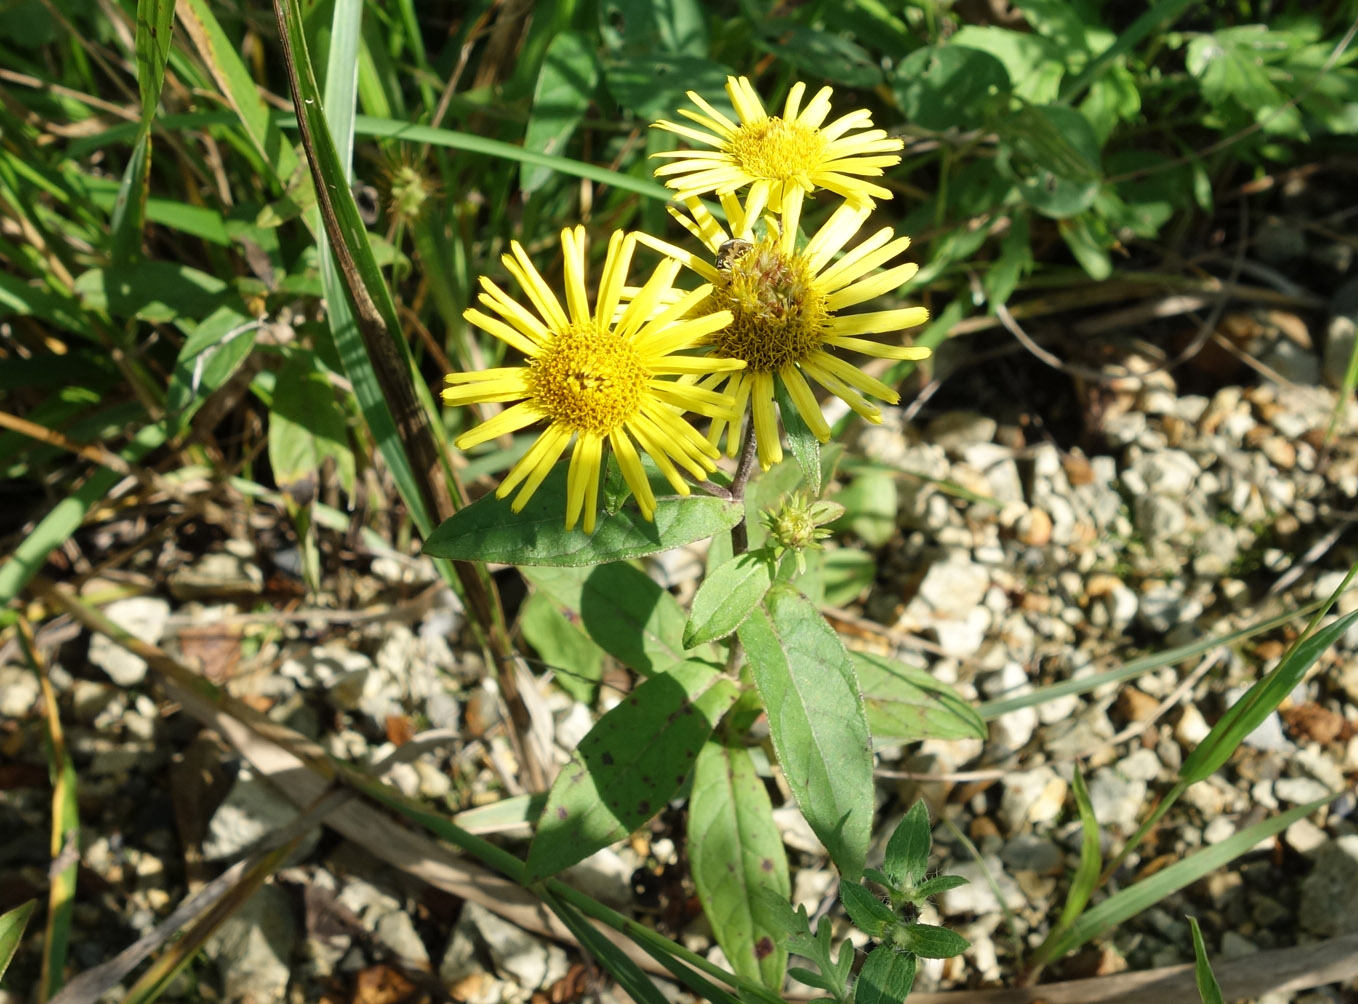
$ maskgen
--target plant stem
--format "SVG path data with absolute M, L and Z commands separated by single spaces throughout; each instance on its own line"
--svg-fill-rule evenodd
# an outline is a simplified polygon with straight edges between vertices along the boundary
M 757 455 L 754 425 L 752 418 L 747 424 L 737 468 L 730 489 L 731 499 L 738 501 L 743 500 L 746 486 L 752 473 Z M 740 555 L 748 552 L 748 536 L 747 519 L 743 518 L 732 530 L 733 555 Z

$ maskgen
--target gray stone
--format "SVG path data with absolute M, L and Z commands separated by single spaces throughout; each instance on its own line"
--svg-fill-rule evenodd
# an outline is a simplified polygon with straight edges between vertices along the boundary
M 1068 789 L 1068 783 L 1051 768 L 1043 766 L 1032 770 L 1014 772 L 1005 776 L 998 817 L 1006 833 L 1016 833 L 1028 823 L 1040 825 L 1053 821 L 1060 814 Z
M 1287 337 L 1280 337 L 1274 343 L 1260 358 L 1260 362 L 1277 373 L 1279 377 L 1294 384 L 1310 386 L 1319 383 L 1321 372 L 1321 362 L 1314 352 L 1304 347 Z
M 17 666 L 2 666 L 0 670 L 0 717 L 19 719 L 27 716 L 37 703 L 41 695 L 41 688 L 36 675 L 32 670 Z
M 232 595 L 257 596 L 263 593 L 265 581 L 252 548 L 241 542 L 229 542 L 224 550 L 205 554 L 190 564 L 177 567 L 167 577 L 167 586 L 172 596 L 179 600 L 214 599 Z
M 290 976 L 290 961 L 296 937 L 293 905 L 284 891 L 274 885 L 264 885 L 230 915 L 207 941 L 205 951 L 215 961 L 222 984 L 223 999 L 244 1004 L 266 1004 L 284 1000 Z
M 997 420 L 973 411 L 958 410 L 942 414 L 929 423 L 926 434 L 928 440 L 950 451 L 959 451 L 969 445 L 992 442 L 998 426 Z
M 1333 388 L 1341 388 L 1358 335 L 1358 279 L 1350 279 L 1337 290 L 1331 302 L 1332 315 L 1327 326 L 1323 366 L 1325 382 Z
M 463 907 L 464 916 L 471 910 L 470 922 L 484 944 L 497 973 L 511 978 L 522 988 L 530 991 L 543 987 L 565 975 L 568 968 L 567 957 L 561 948 L 503 919 L 481 906 L 468 901 Z
M 1224 959 L 1238 958 L 1256 954 L 1259 950 L 1254 943 L 1233 930 L 1227 930 L 1221 938 L 1220 956 Z
M 159 644 L 170 614 L 170 605 L 166 600 L 152 595 L 117 600 L 104 608 L 104 615 L 117 626 L 149 644 Z M 121 647 L 104 634 L 95 634 L 90 643 L 88 655 L 89 662 L 104 671 L 115 684 L 124 687 L 135 686 L 143 681 L 149 668 L 144 660 Z
M 1124 474 L 1124 482 L 1135 491 L 1137 478 L 1145 490 L 1162 493 L 1174 497 L 1182 497 L 1188 494 L 1200 472 L 1200 466 L 1189 453 L 1179 449 L 1166 449 L 1146 453 L 1135 462 L 1130 470 Z
M 949 866 L 949 873 L 968 879 L 968 884 L 946 891 L 939 896 L 937 902 L 940 915 L 950 918 L 962 914 L 984 915 L 999 912 L 1003 906 L 1015 911 L 1025 904 L 1023 893 L 1014 879 L 1005 869 L 1000 859 L 993 855 L 984 855 L 981 862 L 968 860 Z M 997 897 L 989 879 L 993 879 L 1001 898 Z
M 1148 542 L 1171 540 L 1184 532 L 1188 526 L 1188 513 L 1183 503 L 1165 495 L 1155 493 L 1137 496 L 1133 505 L 1134 519 L 1137 530 L 1144 540 Z
M 226 797 L 213 815 L 203 845 L 203 855 L 208 860 L 220 860 L 235 857 L 269 834 L 291 822 L 298 814 L 297 807 L 271 784 L 247 768 L 242 768 Z M 314 830 L 303 841 L 304 848 L 299 848 L 298 854 L 313 847 L 319 837 L 319 830 Z
M 1129 834 L 1136 827 L 1145 799 L 1147 786 L 1145 781 L 1128 778 L 1115 765 L 1099 769 L 1093 774 L 1088 785 L 1090 800 L 1096 818 L 1102 826 L 1114 828 Z
M 1011 449 L 989 442 L 971 444 L 960 451 L 963 462 L 980 472 L 987 480 L 991 497 L 1003 503 L 1023 502 L 1024 498 L 1023 487 L 1018 467 Z
M 1056 874 L 1061 871 L 1064 861 L 1064 854 L 1059 845 L 1052 841 L 1030 834 L 1020 834 L 1007 842 L 1001 852 L 1001 857 L 1008 869 L 1013 872 L 1031 871 L 1046 874 Z
M 933 563 L 928 570 L 907 610 L 923 607 L 924 611 L 935 615 L 960 616 L 980 606 L 991 581 L 989 570 L 964 558 L 954 557 L 950 560 Z
M 1203 612 L 1202 602 L 1193 597 L 1185 596 L 1181 583 L 1157 583 L 1142 593 L 1139 601 L 1138 616 L 1142 624 L 1150 630 L 1161 633 L 1167 633 L 1178 624 L 1193 620 Z
M 1279 801 L 1299 805 L 1309 803 L 1326 797 L 1331 794 L 1331 789 L 1321 781 L 1307 777 L 1295 777 L 1293 778 L 1281 778 L 1274 782 L 1273 789 L 1274 794 Z
M 1358 903 L 1358 834 L 1351 834 L 1337 838 L 1321 848 L 1316 855 L 1315 867 L 1302 884 L 1299 918 L 1303 927 L 1318 935 L 1329 936 L 1358 933 L 1358 911 L 1353 906 Z
M 1277 712 L 1268 715 L 1257 728 L 1243 739 L 1244 744 L 1256 749 L 1279 752 L 1289 752 L 1294 749 L 1293 744 L 1287 739 Z

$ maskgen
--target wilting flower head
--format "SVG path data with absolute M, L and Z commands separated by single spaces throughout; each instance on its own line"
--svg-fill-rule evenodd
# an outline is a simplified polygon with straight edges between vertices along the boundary
M 442 397 L 449 406 L 479 402 L 518 402 L 456 439 L 463 450 L 538 422 L 547 422 L 538 440 L 509 472 L 495 494 L 502 498 L 523 483 L 511 507 L 519 512 L 573 439 L 567 483 L 566 528 L 571 529 L 582 516 L 585 533 L 594 529 L 604 443 L 609 444 L 646 520 L 653 519 L 656 503 L 637 450 L 648 453 L 678 493 L 690 493 L 677 466 L 702 479 L 713 470 L 718 451 L 680 415 L 689 410 L 724 422 L 734 419 L 732 399 L 704 387 L 667 378 L 683 374 L 724 373 L 744 366 L 740 361 L 679 354 L 729 322 L 732 315 L 718 308 L 694 317 L 687 316 L 712 292 L 708 284 L 686 294 L 671 289 L 680 267 L 677 262 L 662 263 L 625 307 L 618 311 L 636 237 L 613 233 L 592 312 L 586 287 L 586 248 L 584 227 L 562 230 L 565 309 L 516 241 L 502 260 L 526 294 L 532 312 L 482 276 L 479 302 L 499 317 L 472 308 L 463 313 L 467 320 L 526 355 L 526 365 L 447 375 Z
M 815 188 L 828 189 L 856 204 L 871 206 L 874 198 L 891 199 L 889 190 L 862 179 L 882 175 L 882 169 L 899 163 L 902 141 L 872 127 L 870 111 L 857 109 L 823 126 L 830 111 L 831 87 L 823 87 L 804 108 L 801 104 L 806 88 L 801 81 L 791 87 L 781 116 L 770 116 L 747 77 L 728 77 L 726 89 L 739 121 L 734 123 L 693 91 L 687 95 L 702 112 L 681 109 L 679 113 L 703 128 L 661 120 L 654 125 L 712 149 L 666 151 L 653 155 L 674 160 L 656 170 L 680 201 L 707 193 L 726 194 L 750 185 L 749 202 L 751 215 L 756 217 L 766 205 L 783 214 Z
M 754 234 L 754 216 L 731 194 L 720 198 L 729 223 L 729 233 L 696 198 L 687 201 L 688 214 L 671 207 L 674 217 L 709 248 L 721 265 L 644 234 L 637 239 L 683 263 L 715 288 L 705 307 L 731 313 L 732 321 L 706 339 L 713 356 L 743 360 L 747 367 L 735 373 L 715 373 L 699 381 L 700 386 L 725 389 L 736 399 L 736 420 L 717 417 L 709 435 L 714 444 L 729 425 L 727 452 L 735 455 L 747 402 L 752 416 L 761 466 L 767 469 L 782 458 L 775 404 L 775 377 L 780 378 L 804 422 L 823 443 L 831 433 L 807 377 L 841 399 L 869 422 L 881 422 L 880 412 L 866 397 L 898 403 L 899 393 L 835 354 L 838 349 L 887 359 L 918 360 L 931 354 L 927 348 L 884 343 L 859 336 L 894 332 L 924 323 L 929 313 L 923 306 L 845 314 L 844 309 L 897 289 L 917 272 L 917 265 L 906 262 L 876 273 L 876 269 L 904 251 L 911 241 L 884 227 L 835 259 L 871 213 L 867 206 L 844 203 L 800 250 L 795 247 L 800 205 L 764 237 Z

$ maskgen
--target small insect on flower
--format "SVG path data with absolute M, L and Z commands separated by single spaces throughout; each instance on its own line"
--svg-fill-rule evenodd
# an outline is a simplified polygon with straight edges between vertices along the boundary
M 657 503 L 639 456 L 644 450 L 680 495 L 691 492 L 678 468 L 701 480 L 714 470 L 718 451 L 681 416 L 686 410 L 728 422 L 736 419 L 732 397 L 672 378 L 683 375 L 706 377 L 743 368 L 743 361 L 683 354 L 731 320 L 730 312 L 718 309 L 694 315 L 713 288 L 707 284 L 687 294 L 672 289 L 680 263 L 663 262 L 629 302 L 619 310 L 636 239 L 634 235 L 612 234 L 592 311 L 586 286 L 586 245 L 583 226 L 561 231 L 565 281 L 565 308 L 515 240 L 501 261 L 525 292 L 531 311 L 483 276 L 479 302 L 498 317 L 473 308 L 463 314 L 467 320 L 525 355 L 525 365 L 449 374 L 441 398 L 448 404 L 515 403 L 455 440 L 462 450 L 543 422 L 543 433 L 509 472 L 495 494 L 502 499 L 522 483 L 511 509 L 520 511 L 573 440 L 564 519 L 568 530 L 582 519 L 585 533 L 594 531 L 605 443 L 610 447 L 645 519 L 653 520 Z
M 687 213 L 671 206 L 670 213 L 716 256 L 716 262 L 642 233 L 637 240 L 680 262 L 715 288 L 706 309 L 730 311 L 732 322 L 705 339 L 713 357 L 745 360 L 745 369 L 701 378 L 697 385 L 731 394 L 739 412 L 749 411 L 754 427 L 760 465 L 767 469 L 782 458 L 774 384 L 780 381 L 805 424 L 824 443 L 831 431 L 809 382 L 840 398 L 867 421 L 881 422 L 881 412 L 869 399 L 898 403 L 898 392 L 845 359 L 841 353 L 856 353 L 889 360 L 920 360 L 931 355 L 928 348 L 902 344 L 897 333 L 928 320 L 928 310 L 917 306 L 854 313 L 846 309 L 898 290 L 918 270 L 915 264 L 902 262 L 878 271 L 906 250 L 911 240 L 884 228 L 849 246 L 872 212 L 869 207 L 845 201 L 799 249 L 796 240 L 800 203 L 762 237 L 756 236 L 752 198 L 743 205 L 733 194 L 720 196 L 729 232 L 697 198 L 686 200 Z M 729 423 L 718 417 L 711 426 L 710 439 L 715 443 L 727 431 L 727 453 L 736 454 L 744 418 Z M 729 253 L 734 247 L 744 248 L 738 258 Z M 864 335 L 887 335 L 885 342 Z
M 717 250 L 714 263 L 717 270 L 724 272 L 728 272 L 732 269 L 733 265 L 754 248 L 753 242 L 740 239 L 731 239 L 724 242 Z

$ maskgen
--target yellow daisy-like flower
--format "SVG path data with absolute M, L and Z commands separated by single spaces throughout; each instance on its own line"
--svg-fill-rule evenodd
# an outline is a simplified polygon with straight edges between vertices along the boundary
M 714 444 L 727 429 L 727 453 L 736 454 L 746 404 L 751 412 L 761 466 L 767 469 L 782 458 L 775 404 L 775 376 L 781 379 L 802 420 L 823 443 L 831 433 L 807 377 L 838 397 L 869 422 L 880 423 L 882 414 L 866 397 L 897 404 L 899 393 L 833 353 L 837 349 L 893 360 L 919 360 L 931 355 L 928 348 L 888 344 L 859 336 L 894 332 L 921 324 L 930 316 L 923 306 L 844 314 L 844 309 L 893 291 L 911 278 L 919 266 L 909 262 L 874 272 L 906 249 L 911 241 L 883 228 L 835 258 L 870 216 L 870 208 L 845 202 L 800 250 L 796 248 L 798 211 L 789 214 L 763 238 L 753 232 L 754 216 L 731 194 L 720 198 L 731 228 L 727 232 L 699 200 L 689 199 L 687 215 L 671 208 L 676 219 L 705 244 L 719 264 L 642 233 L 637 239 L 687 266 L 714 287 L 707 309 L 732 313 L 732 322 L 705 340 L 714 356 L 744 360 L 746 368 L 733 374 L 717 373 L 698 380 L 700 387 L 723 388 L 736 399 L 737 418 L 716 417 L 709 436 Z
M 674 160 L 655 171 L 682 201 L 707 193 L 726 194 L 750 185 L 749 202 L 752 216 L 757 216 L 766 205 L 781 213 L 789 212 L 788 206 L 816 188 L 828 189 L 856 204 L 871 206 L 874 198 L 891 199 L 891 191 L 863 179 L 883 174 L 883 168 L 899 164 L 903 140 L 888 137 L 884 130 L 872 128 L 870 111 L 858 109 L 824 125 L 830 111 L 831 87 L 824 87 L 802 108 L 806 87 L 801 81 L 791 87 L 781 116 L 770 116 L 747 77 L 728 77 L 726 88 L 739 121 L 734 123 L 693 91 L 687 95 L 701 111 L 682 109 L 678 112 L 702 128 L 662 120 L 654 125 L 712 149 L 665 151 L 653 155 Z
M 680 354 L 728 323 L 732 315 L 720 308 L 688 317 L 708 297 L 712 286 L 703 286 L 690 293 L 677 293 L 671 288 L 681 266 L 676 262 L 662 264 L 623 309 L 619 310 L 627 272 L 636 244 L 635 235 L 612 234 L 593 311 L 586 290 L 586 240 L 583 226 L 561 231 L 564 262 L 565 309 L 516 241 L 502 260 L 524 291 L 536 315 L 482 276 L 479 302 L 499 317 L 471 308 L 463 313 L 466 319 L 526 355 L 526 365 L 447 375 L 442 400 L 451 406 L 477 402 L 519 402 L 456 439 L 463 450 L 545 420 L 547 424 L 538 440 L 510 471 L 495 493 L 502 499 L 522 483 L 511 509 L 520 511 L 573 439 L 567 482 L 566 528 L 572 529 L 583 513 L 583 531 L 594 531 L 604 443 L 611 447 L 645 518 L 653 520 L 656 503 L 637 450 L 646 451 L 679 494 L 690 493 L 678 467 L 702 479 L 715 469 L 716 448 L 680 416 L 688 410 L 725 422 L 734 419 L 731 397 L 667 376 L 724 374 L 745 364 L 734 360 Z

